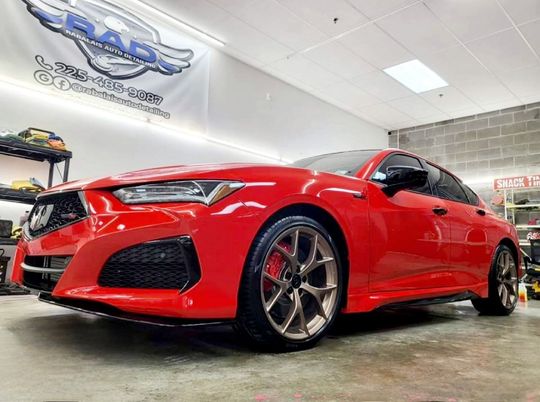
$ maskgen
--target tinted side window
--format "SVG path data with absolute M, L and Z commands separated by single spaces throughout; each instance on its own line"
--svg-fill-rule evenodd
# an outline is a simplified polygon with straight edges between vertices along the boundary
M 478 205 L 479 203 L 479 199 L 477 195 L 466 185 L 462 183 L 463 184 L 461 184 L 468 198 L 470 204 L 473 205 Z
M 428 163 L 429 178 L 438 196 L 449 200 L 467 203 L 469 202 L 467 197 L 463 189 L 455 178 L 443 171 L 429 164 Z
M 408 166 L 423 169 L 418 159 L 407 155 L 396 154 L 390 156 L 384 161 L 373 175 L 371 180 L 381 183 L 385 184 L 387 176 L 387 168 L 391 166 Z M 431 194 L 429 183 L 426 183 L 425 187 L 414 189 L 414 191 L 429 194 Z

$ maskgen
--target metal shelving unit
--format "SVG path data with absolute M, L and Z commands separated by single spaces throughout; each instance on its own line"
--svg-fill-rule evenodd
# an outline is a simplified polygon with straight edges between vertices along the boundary
M 64 162 L 64 167 L 62 177 L 62 182 L 68 181 L 70 162 L 73 154 L 69 151 L 61 151 L 20 142 L 0 139 L 0 154 L 8 156 L 41 162 L 48 162 L 49 166 L 48 183 L 47 187 L 51 187 L 53 183 L 54 169 L 56 164 Z M 0 189 L 0 200 L 22 203 L 31 205 L 35 203 L 36 193 L 6 189 Z
M 540 200 L 540 188 L 536 188 L 511 189 L 504 190 L 504 198 L 505 202 L 504 207 L 504 215 L 506 219 L 513 223 L 518 231 L 520 246 L 527 255 L 530 247 L 530 242 L 526 238 L 526 233 L 532 230 L 540 230 L 540 224 L 528 224 L 516 223 L 518 215 L 526 214 L 528 215 L 526 220 L 528 221 L 532 213 L 538 216 L 537 220 L 540 219 L 540 202 L 536 201 L 536 200 Z M 521 193 L 535 193 L 535 201 L 530 203 L 515 205 L 516 196 Z
M 41 162 L 48 162 L 49 166 L 47 187 L 51 187 L 53 183 L 55 165 L 64 162 L 62 180 L 65 183 L 68 179 L 70 163 L 73 154 L 69 151 L 61 151 L 16 141 L 4 139 L 0 138 L 0 155 L 4 155 L 12 157 Z M 16 190 L 8 188 L 0 188 L 0 201 L 12 202 L 33 205 L 36 200 L 37 193 L 33 192 Z M 0 283 L 0 295 L 24 294 L 28 292 L 8 282 L 6 283 Z M 14 239 L 2 238 L 0 241 L 0 246 L 11 247 L 15 246 L 18 241 Z M 9 267 L 7 272 L 9 273 Z

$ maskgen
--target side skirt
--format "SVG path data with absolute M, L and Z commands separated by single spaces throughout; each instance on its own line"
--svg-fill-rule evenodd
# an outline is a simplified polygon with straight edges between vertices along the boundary
M 468 300 L 479 297 L 475 294 L 467 291 L 468 292 L 464 292 L 452 295 L 414 300 L 392 303 L 382 306 L 383 307 L 413 306 L 419 306 L 448 303 Z

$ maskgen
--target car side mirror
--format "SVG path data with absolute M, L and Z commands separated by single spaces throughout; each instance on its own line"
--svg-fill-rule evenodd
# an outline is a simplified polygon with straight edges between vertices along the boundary
M 422 187 L 427 183 L 428 171 L 420 168 L 405 166 L 391 166 L 387 168 L 387 173 L 385 182 L 386 186 L 382 190 L 387 196 L 391 197 L 401 190 L 412 189 Z

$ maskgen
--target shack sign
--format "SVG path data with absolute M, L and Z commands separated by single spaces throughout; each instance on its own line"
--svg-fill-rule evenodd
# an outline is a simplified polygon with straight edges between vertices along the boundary
M 521 176 L 505 178 L 499 178 L 494 180 L 494 190 L 515 189 L 540 187 L 540 175 L 528 175 L 526 176 Z

